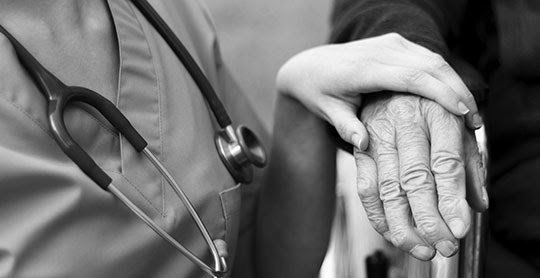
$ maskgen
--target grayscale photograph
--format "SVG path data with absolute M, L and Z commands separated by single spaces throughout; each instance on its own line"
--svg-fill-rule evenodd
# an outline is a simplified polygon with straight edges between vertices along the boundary
M 529 0 L 0 0 L 0 278 L 540 278 L 540 28 L 540 2 Z

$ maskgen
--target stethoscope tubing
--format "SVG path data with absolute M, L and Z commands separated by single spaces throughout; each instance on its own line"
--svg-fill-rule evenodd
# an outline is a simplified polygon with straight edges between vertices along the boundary
M 211 251 L 215 265 L 215 269 L 212 269 L 186 249 L 175 240 L 167 234 L 166 235 L 176 243 L 170 243 L 183 249 L 177 248 L 180 250 L 186 250 L 185 255 L 193 258 L 192 261 L 204 269 L 210 274 L 215 276 L 220 277 L 227 272 L 227 267 L 223 259 L 223 262 L 213 240 L 210 236 L 207 228 L 196 211 L 193 205 L 185 193 L 176 182 L 174 178 L 170 174 L 158 159 L 147 147 L 141 152 L 145 155 L 171 186 L 175 192 L 184 204 L 193 220 L 196 224 L 203 237 Z M 159 226 L 155 225 L 158 229 L 162 229 Z
M 64 152 L 98 185 L 114 195 L 145 223 L 160 236 L 168 242 L 205 272 L 215 277 L 223 277 L 227 272 L 226 260 L 220 256 L 215 244 L 212 240 L 206 227 L 186 195 L 155 155 L 147 148 L 148 144 L 127 119 L 112 102 L 97 93 L 85 88 L 73 86 L 67 86 L 47 70 L 0 24 L 0 33 L 4 34 L 12 43 L 19 59 L 46 99 L 48 104 L 48 121 L 55 139 Z M 215 267 L 213 269 L 177 241 L 158 225 L 123 194 L 117 187 L 112 184 L 112 180 L 76 142 L 71 137 L 65 126 L 63 118 L 64 107 L 71 102 L 81 102 L 86 103 L 97 110 L 127 139 L 137 152 L 141 152 L 150 160 L 153 165 L 167 181 L 181 200 L 200 231 L 212 255 Z M 230 120 L 227 115 L 226 119 Z
M 206 243 L 210 248 L 214 263 L 214 268 L 212 268 L 186 248 L 171 236 L 132 202 L 112 183 L 106 188 L 115 196 L 140 219 L 156 233 L 194 263 L 201 269 L 213 277 L 223 277 L 228 271 L 226 262 L 224 258 L 220 256 L 216 247 L 208 232 L 207 228 L 198 215 L 192 204 L 182 190 L 161 163 L 149 149 L 145 148 L 142 152 L 152 163 L 157 170 L 163 175 L 188 210 L 190 215 L 196 224 Z
M 168 44 L 172 50 L 185 66 L 192 78 L 207 101 L 217 121 L 221 128 L 225 128 L 231 125 L 232 121 L 223 104 L 217 96 L 215 91 L 203 72 L 196 62 L 189 53 L 189 52 L 179 39 L 152 6 L 145 0 L 131 0 L 131 1 L 160 34 Z
M 74 86 L 67 86 L 38 62 L 11 34 L 0 25 L 0 30 L 12 43 L 21 63 L 46 99 L 48 104 L 48 121 L 55 139 L 61 148 L 79 167 L 90 178 L 103 189 L 113 194 L 146 224 L 159 235 L 204 271 L 214 277 L 223 277 L 228 271 L 225 258 L 221 255 L 210 235 L 206 226 L 202 221 L 189 199 L 181 188 L 155 155 L 147 148 L 148 144 L 118 108 L 110 101 L 96 92 L 85 88 Z M 103 171 L 95 162 L 72 138 L 65 126 L 63 117 L 64 109 L 70 102 L 80 102 L 88 104 L 102 114 L 134 148 L 138 153 L 143 153 L 166 180 L 184 204 L 208 246 L 213 257 L 214 269 L 187 249 L 161 228 L 149 217 L 125 196 L 117 187 L 112 184 L 112 178 Z M 130 0 L 165 40 L 175 54 L 179 58 L 201 92 L 221 129 L 216 133 L 215 141 L 220 157 L 231 174 L 236 181 L 249 183 L 253 177 L 252 166 L 263 167 L 266 162 L 266 154 L 256 135 L 250 129 L 240 125 L 237 130 L 233 129 L 231 120 L 224 106 L 204 73 L 179 39 L 160 16 L 146 0 Z

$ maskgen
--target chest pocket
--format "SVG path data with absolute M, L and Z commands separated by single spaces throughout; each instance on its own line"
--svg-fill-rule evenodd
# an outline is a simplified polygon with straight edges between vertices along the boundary
M 224 238 L 228 245 L 228 250 L 229 254 L 235 254 L 236 244 L 238 238 L 240 223 L 241 201 L 241 188 L 242 184 L 239 183 L 235 186 L 226 190 L 225 190 L 220 193 L 220 198 L 223 208 L 223 212 L 225 220 L 225 236 Z M 232 267 L 232 264 L 229 258 L 229 267 Z

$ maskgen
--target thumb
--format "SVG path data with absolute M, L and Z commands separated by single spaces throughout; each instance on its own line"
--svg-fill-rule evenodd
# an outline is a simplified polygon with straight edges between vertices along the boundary
M 467 157 L 466 166 L 466 178 L 467 200 L 471 208 L 479 212 L 485 211 L 489 205 L 489 201 L 485 187 L 486 173 L 483 163 L 482 155 L 479 152 L 476 140 L 474 134 L 469 131 L 465 136 L 465 150 Z
M 368 146 L 369 140 L 368 134 L 366 128 L 356 115 L 356 106 L 342 106 L 334 108 L 328 115 L 330 122 L 336 129 L 342 139 L 351 144 L 355 147 L 362 151 L 366 150 Z

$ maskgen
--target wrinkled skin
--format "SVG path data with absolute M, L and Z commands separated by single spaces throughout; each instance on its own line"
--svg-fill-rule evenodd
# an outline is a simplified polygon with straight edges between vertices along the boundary
M 483 191 L 484 177 L 484 170 L 473 133 L 465 127 L 462 117 L 455 116 L 431 100 L 411 95 L 383 93 L 367 99 L 360 118 L 368 130 L 370 141 L 367 152 L 354 151 L 358 169 L 358 193 L 371 223 L 376 230 L 397 247 L 422 260 L 430 260 L 435 254 L 435 249 L 445 256 L 451 256 L 458 251 L 457 239 L 464 237 L 471 224 L 470 211 L 466 198 L 466 183 L 470 189 L 469 196 L 479 191 L 484 200 L 470 200 L 473 207 L 482 211 L 487 205 L 487 197 Z
M 384 90 L 409 93 L 434 100 L 454 114 L 464 116 L 470 128 L 479 128 L 482 124 L 473 95 L 458 75 L 442 57 L 421 46 L 409 41 L 397 34 L 387 34 L 381 36 L 340 44 L 325 45 L 304 51 L 296 55 L 284 64 L 277 75 L 277 87 L 279 92 L 297 99 L 313 113 L 333 125 L 343 140 L 363 150 L 368 144 L 368 137 L 366 129 L 356 116 L 363 97 L 369 94 L 378 94 Z
M 478 165 L 479 158 L 473 136 L 465 131 L 464 118 L 469 128 L 478 128 L 483 124 L 473 96 L 461 78 L 441 56 L 396 34 L 387 34 L 380 36 L 347 43 L 321 46 L 304 51 L 291 58 L 279 71 L 276 82 L 277 88 L 281 95 L 296 99 L 312 113 L 334 126 L 341 138 L 356 147 L 356 156 L 358 168 L 358 190 L 372 224 L 382 234 L 400 248 L 423 260 L 432 258 L 436 249 L 447 257 L 457 252 L 457 239 L 464 236 L 470 225 L 470 212 L 464 196 L 473 197 L 469 204 L 478 211 L 487 209 L 485 193 L 482 189 L 484 172 Z M 355 114 L 364 103 L 361 120 Z M 386 90 L 407 93 L 394 95 L 382 92 Z M 289 234 L 292 226 L 283 226 Z M 471 181 L 465 186 L 466 177 Z M 311 186 L 310 191 L 317 190 Z

